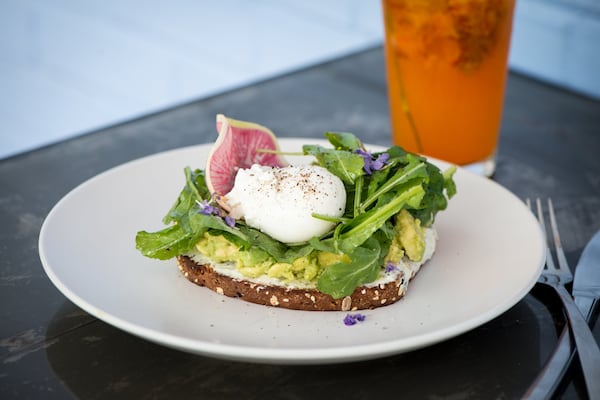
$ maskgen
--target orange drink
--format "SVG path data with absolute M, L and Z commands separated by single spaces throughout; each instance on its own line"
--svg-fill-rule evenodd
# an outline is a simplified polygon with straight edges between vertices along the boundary
M 507 62 L 515 0 L 382 0 L 385 30 L 385 55 L 393 142 L 409 150 L 462 165 L 480 166 L 483 174 L 490 176 L 495 168 L 494 158 L 499 134 L 507 69 Z

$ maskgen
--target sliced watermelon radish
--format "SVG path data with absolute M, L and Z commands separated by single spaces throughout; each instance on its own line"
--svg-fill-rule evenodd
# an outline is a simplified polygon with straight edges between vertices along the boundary
M 255 164 L 277 167 L 288 166 L 287 162 L 281 155 L 265 152 L 260 152 L 261 149 L 279 151 L 277 140 L 272 131 L 261 125 L 250 122 L 235 120 L 219 114 L 216 118 L 218 137 L 209 154 L 205 170 L 206 185 L 213 195 L 223 196 L 230 192 L 233 187 L 237 171 L 241 168 L 249 168 Z

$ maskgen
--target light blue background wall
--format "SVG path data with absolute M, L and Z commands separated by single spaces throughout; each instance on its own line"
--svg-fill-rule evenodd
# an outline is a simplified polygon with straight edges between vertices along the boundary
M 169 2 L 154 0 L 0 0 L 0 158 L 167 107 L 379 44 L 382 38 L 380 1 L 358 0 L 228 0 L 214 1 L 174 0 Z M 510 62 L 513 69 L 600 99 L 600 0 L 518 0 Z

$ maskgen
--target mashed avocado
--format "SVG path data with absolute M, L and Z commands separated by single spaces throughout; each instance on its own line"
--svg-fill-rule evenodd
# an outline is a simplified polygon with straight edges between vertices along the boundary
M 219 263 L 234 260 L 238 255 L 240 248 L 227 240 L 221 235 L 211 235 L 207 232 L 205 232 L 202 238 L 198 242 L 195 247 L 201 253 L 212 259 L 214 261 Z
M 294 280 L 309 281 L 316 281 L 323 269 L 328 266 L 341 262 L 351 262 L 346 254 L 337 254 L 321 251 L 314 251 L 308 255 L 297 259 L 291 263 L 277 262 L 266 252 L 258 248 L 252 248 L 248 250 L 244 250 L 230 242 L 221 235 L 211 235 L 206 232 L 195 247 L 198 252 L 218 263 L 234 262 L 240 273 L 250 278 L 255 278 L 263 275 L 289 282 Z M 390 246 L 386 261 L 396 263 L 405 256 L 414 261 L 421 261 L 425 250 L 424 228 L 422 228 L 418 219 L 413 218 L 409 212 L 403 210 L 394 217 L 394 230 L 396 235 Z
M 411 261 L 421 261 L 425 250 L 425 246 L 424 229 L 421 225 L 420 220 L 413 218 L 411 214 L 405 210 L 401 210 L 395 217 L 394 231 L 397 233 L 390 246 L 390 249 L 386 258 L 386 262 L 398 262 L 405 254 Z

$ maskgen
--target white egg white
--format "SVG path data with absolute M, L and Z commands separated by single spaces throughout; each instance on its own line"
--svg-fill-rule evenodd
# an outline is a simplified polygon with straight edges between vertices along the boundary
M 335 217 L 342 217 L 346 202 L 346 192 L 342 181 L 326 169 L 319 166 L 309 165 L 278 168 L 256 165 L 248 169 L 240 169 L 237 173 L 233 189 L 226 196 L 226 200 L 232 210 L 231 214 L 235 219 L 244 218 L 247 224 L 284 243 L 298 243 L 307 241 L 314 236 L 319 236 L 331 230 L 335 224 L 320 219 L 314 218 L 313 214 Z

